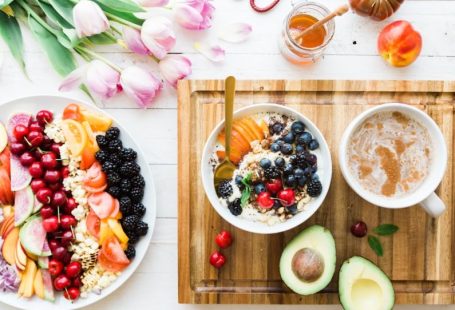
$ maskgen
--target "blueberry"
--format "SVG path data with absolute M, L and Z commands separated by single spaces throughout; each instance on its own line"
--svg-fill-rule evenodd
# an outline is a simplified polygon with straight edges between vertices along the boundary
M 287 207 L 287 211 L 291 214 L 294 215 L 298 213 L 297 205 L 295 204 L 292 205 Z
M 308 144 L 308 148 L 311 150 L 314 150 L 318 148 L 319 146 L 319 144 L 317 140 L 316 139 L 312 139 Z
M 276 123 L 272 126 L 272 134 L 277 134 L 281 133 L 284 128 L 284 125 L 281 123 L 278 122 Z
M 293 165 L 289 163 L 287 164 L 286 165 L 283 171 L 283 172 L 285 175 L 289 175 L 293 173 L 294 169 Z
M 306 182 L 307 182 L 307 178 L 304 176 L 298 179 L 298 185 L 301 187 L 305 186 Z
M 308 132 L 303 132 L 297 139 L 297 144 L 303 145 L 307 145 L 312 139 L 312 135 Z
M 270 147 L 270 150 L 273 152 L 279 152 L 280 150 L 280 146 L 276 143 L 272 143 Z
M 238 185 L 244 184 L 242 183 L 243 177 L 241 175 L 237 175 L 235 178 L 235 183 Z
M 313 180 L 319 180 L 319 175 L 316 173 L 314 173 L 311 178 Z
M 297 179 L 298 179 L 304 176 L 304 170 L 300 168 L 298 168 L 294 170 L 294 174 Z
M 273 210 L 274 209 L 280 209 L 278 208 L 282 207 L 281 202 L 278 200 L 274 200 Z
M 291 174 L 286 177 L 284 182 L 286 186 L 290 187 L 294 187 L 296 184 L 296 178 Z
M 284 140 L 280 138 L 280 139 L 275 140 L 274 144 L 275 143 L 278 144 L 280 147 L 285 144 Z
M 288 134 L 283 137 L 284 142 L 288 143 L 292 143 L 290 144 L 294 143 L 295 139 L 295 137 L 293 133 L 291 132 L 288 133 Z
M 285 162 L 284 158 L 280 157 L 277 157 L 275 160 L 275 165 L 280 168 L 285 166 L 286 162 Z
M 311 170 L 312 174 L 316 173 L 318 169 L 317 165 L 315 165 L 311 167 Z
M 291 129 L 293 133 L 298 134 L 302 133 L 304 131 L 305 127 L 305 126 L 302 122 L 298 121 L 295 122 L 291 125 Z
M 305 157 L 306 162 L 310 165 L 313 166 L 317 164 L 317 156 L 313 154 L 307 154 Z
M 287 143 L 285 143 L 285 145 L 284 143 L 282 147 L 281 145 L 281 152 L 286 155 L 288 155 L 292 153 L 293 151 L 293 146 L 291 144 Z
M 254 188 L 255 192 L 257 195 L 261 193 L 266 191 L 266 188 L 264 184 L 263 183 L 260 183 L 256 184 Z
M 302 145 L 298 144 L 295 149 L 297 154 L 303 153 L 305 151 L 305 147 Z
M 269 159 L 265 158 L 264 158 L 260 160 L 260 164 L 259 162 L 261 168 L 265 169 L 270 168 L 272 163 L 271 162 Z
M 312 169 L 311 167 L 308 167 L 304 168 L 304 175 L 308 177 L 310 177 L 312 173 Z

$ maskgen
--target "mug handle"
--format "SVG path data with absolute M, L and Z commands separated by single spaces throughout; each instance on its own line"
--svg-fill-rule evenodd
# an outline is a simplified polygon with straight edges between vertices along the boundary
M 446 207 L 444 203 L 435 193 L 431 193 L 427 198 L 420 203 L 421 207 L 431 216 L 435 218 L 438 217 L 445 211 Z

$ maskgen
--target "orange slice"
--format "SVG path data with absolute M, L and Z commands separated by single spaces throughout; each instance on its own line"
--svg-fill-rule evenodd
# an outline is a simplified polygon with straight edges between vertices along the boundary
M 78 122 L 74 120 L 70 119 L 62 120 L 62 128 L 71 153 L 73 156 L 77 156 L 81 155 L 88 141 L 87 134 L 82 125 Z

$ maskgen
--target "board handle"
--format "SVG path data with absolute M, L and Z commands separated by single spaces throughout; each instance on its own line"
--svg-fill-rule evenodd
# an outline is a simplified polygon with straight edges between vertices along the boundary
M 431 216 L 435 218 L 438 217 L 445 211 L 446 207 L 444 203 L 435 193 L 431 193 L 429 197 L 428 197 L 420 203 L 421 207 Z

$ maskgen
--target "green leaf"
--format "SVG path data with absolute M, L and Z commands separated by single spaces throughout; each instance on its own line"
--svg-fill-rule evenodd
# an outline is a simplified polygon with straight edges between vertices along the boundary
M 0 0 L 0 9 L 1 9 L 7 6 L 15 0 Z
M 128 12 L 124 12 L 113 9 L 112 7 L 107 5 L 102 5 L 104 4 L 100 3 L 99 4 L 103 11 L 104 11 L 125 20 L 140 26 L 141 25 L 143 24 L 144 20 L 138 18 L 133 14 Z
M 74 24 L 72 14 L 74 3 L 68 0 L 48 0 L 49 3 L 58 14 L 68 23 L 72 26 L 74 26 Z
M 382 224 L 373 229 L 376 234 L 383 236 L 391 235 L 395 233 L 399 230 L 399 227 L 393 224 Z
M 131 0 L 114 0 L 116 1 L 108 0 L 96 0 L 97 3 L 101 5 L 107 6 L 116 11 L 127 13 L 145 12 L 144 11 L 144 9 L 133 1 Z
M 69 49 L 65 48 L 57 38 L 32 17 L 30 15 L 28 19 L 30 29 L 40 43 L 46 53 L 54 68 L 59 74 L 64 76 L 69 74 L 71 72 L 76 68 L 76 63 L 72 53 Z
M 379 256 L 383 256 L 383 249 L 379 239 L 377 237 L 370 235 L 368 235 L 368 241 L 369 245 L 374 252 Z
M 103 45 L 107 45 L 114 44 L 118 41 L 116 39 L 109 35 L 105 33 L 101 33 L 101 34 L 94 35 L 87 38 L 88 40 L 94 44 Z
M 73 28 L 73 25 L 71 24 L 55 10 L 53 6 L 52 6 L 47 3 L 40 1 L 37 2 L 45 14 L 47 18 L 64 29 L 68 29 Z
M 244 186 L 244 188 L 242 192 L 241 201 L 241 205 L 242 207 L 246 205 L 248 202 L 252 192 L 251 185 L 252 173 L 248 173 L 241 181 Z
M 23 57 L 23 40 L 20 27 L 16 19 L 7 15 L 5 12 L 0 11 L 0 35 L 3 39 L 7 45 L 12 55 L 18 63 L 25 74 L 25 63 Z

